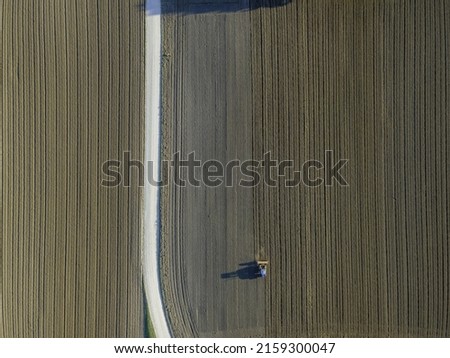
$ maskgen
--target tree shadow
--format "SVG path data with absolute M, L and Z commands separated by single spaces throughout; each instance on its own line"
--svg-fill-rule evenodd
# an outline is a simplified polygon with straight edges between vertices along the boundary
M 242 280 L 250 280 L 259 278 L 260 276 L 258 265 L 256 261 L 250 261 L 252 262 L 248 262 L 239 264 L 240 268 L 235 271 L 232 272 L 222 273 L 221 276 L 222 279 L 234 279 L 236 278 Z
M 244 11 L 248 11 L 260 8 L 270 8 L 284 6 L 293 1 L 291 0 L 143 0 L 142 4 L 139 6 L 141 10 L 145 11 L 148 16 L 155 15 L 186 15 L 212 13 L 227 13 Z

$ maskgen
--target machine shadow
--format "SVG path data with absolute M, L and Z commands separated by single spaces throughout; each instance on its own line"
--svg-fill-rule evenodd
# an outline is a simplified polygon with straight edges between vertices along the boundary
M 293 0 L 209 0 L 205 1 L 195 0 L 143 0 L 139 7 L 143 11 L 145 11 L 147 16 L 156 15 L 187 15 L 213 13 L 227 13 L 254 10 L 260 8 L 272 8 L 288 5 Z
M 222 273 L 221 276 L 222 279 L 232 279 L 236 278 L 242 280 L 249 280 L 256 279 L 260 277 L 259 269 L 256 261 L 250 261 L 252 262 L 248 262 L 239 264 L 240 268 L 237 270 L 232 272 Z

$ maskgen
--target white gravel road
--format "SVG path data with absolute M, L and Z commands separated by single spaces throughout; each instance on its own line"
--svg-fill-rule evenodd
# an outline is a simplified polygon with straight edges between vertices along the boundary
M 159 187 L 150 185 L 146 179 L 144 188 L 143 253 L 143 267 L 144 287 L 154 330 L 157 337 L 167 337 L 171 336 L 162 299 L 159 270 L 159 248 L 160 232 Z M 144 155 L 146 166 L 153 165 L 153 172 L 159 181 L 160 135 L 160 74 L 161 56 L 160 49 L 161 37 L 159 12 L 147 13 L 145 25 L 146 29 L 145 80 L 145 151 Z M 161 6 L 159 1 L 150 0 L 153 10 Z

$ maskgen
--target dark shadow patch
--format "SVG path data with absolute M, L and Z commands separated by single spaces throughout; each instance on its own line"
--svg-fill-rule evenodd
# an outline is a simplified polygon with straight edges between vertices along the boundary
M 187 0 L 183 1 L 179 0 L 145 0 L 139 5 L 139 9 L 146 12 L 147 16 L 156 15 L 188 15 L 214 13 L 229 13 L 254 10 L 260 8 L 273 8 L 288 5 L 293 0 Z
M 224 279 L 231 279 L 250 280 L 255 279 L 261 277 L 259 270 L 258 265 L 256 261 L 250 261 L 252 262 L 240 263 L 239 266 L 240 268 L 235 271 L 224 273 L 221 274 L 221 278 Z

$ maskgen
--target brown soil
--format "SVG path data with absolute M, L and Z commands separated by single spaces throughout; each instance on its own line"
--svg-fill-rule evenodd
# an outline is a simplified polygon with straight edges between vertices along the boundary
M 0 1 L 0 10 L 2 54 L 0 58 L 2 131 L 1 138 L 1 171 L 0 304 L 0 337 L 100 337 L 143 336 L 143 300 L 141 287 L 140 192 L 136 186 L 111 189 L 100 186 L 102 177 L 101 166 L 105 160 L 119 158 L 123 151 L 130 150 L 135 158 L 141 158 L 143 138 L 143 84 L 144 14 L 139 7 L 139 1 L 20 1 Z
M 241 188 L 178 188 L 172 184 L 163 191 L 163 281 L 165 298 L 173 331 L 178 336 L 324 336 L 391 337 L 420 336 L 449 337 L 450 264 L 449 257 L 450 188 L 447 169 L 450 156 L 449 132 L 450 74 L 450 1 L 305 1 L 297 0 L 285 6 L 238 12 L 230 11 L 165 15 L 163 19 L 164 54 L 163 86 L 165 158 L 178 150 L 184 155 L 195 149 L 198 158 L 219 160 L 261 158 L 263 153 L 270 150 L 276 159 L 293 159 L 297 166 L 309 159 L 324 160 L 325 150 L 333 150 L 335 159 L 346 158 L 349 162 L 342 172 L 349 183 L 348 187 L 330 186 L 286 188 L 285 184 L 272 188 L 261 185 L 252 190 Z M 237 270 L 239 263 L 266 257 L 270 262 L 267 280 L 222 280 L 221 273 Z

